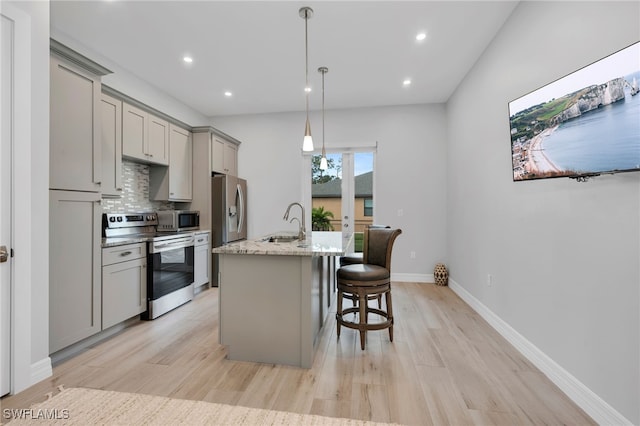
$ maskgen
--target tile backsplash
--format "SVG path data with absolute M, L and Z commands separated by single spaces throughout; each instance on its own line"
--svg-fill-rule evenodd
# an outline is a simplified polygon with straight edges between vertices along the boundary
M 164 210 L 174 210 L 174 202 L 160 201 L 153 201 L 149 200 L 149 165 L 123 160 L 122 165 L 122 178 L 123 192 L 121 198 L 102 198 L 103 213 L 118 213 L 141 212 Z

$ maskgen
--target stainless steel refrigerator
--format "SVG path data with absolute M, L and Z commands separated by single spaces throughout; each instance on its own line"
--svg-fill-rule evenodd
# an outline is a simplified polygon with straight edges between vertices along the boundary
M 247 188 L 245 180 L 234 176 L 222 175 L 213 175 L 212 180 L 212 246 L 217 247 L 221 245 L 235 241 L 246 239 L 247 235 L 247 227 L 246 223 L 247 213 Z M 218 286 L 219 280 L 219 268 L 218 255 L 213 253 L 212 262 L 212 280 L 213 286 Z

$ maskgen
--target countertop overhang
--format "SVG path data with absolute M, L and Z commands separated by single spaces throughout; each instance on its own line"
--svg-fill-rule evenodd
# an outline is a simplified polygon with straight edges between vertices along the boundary
M 213 248 L 212 252 L 218 254 L 272 255 L 291 256 L 342 256 L 352 250 L 353 234 L 348 234 L 340 232 L 322 231 L 315 231 L 303 241 L 296 240 L 289 242 L 268 242 L 269 238 L 275 235 L 283 236 L 283 233 L 272 234 L 256 239 L 234 242 L 221 246 Z

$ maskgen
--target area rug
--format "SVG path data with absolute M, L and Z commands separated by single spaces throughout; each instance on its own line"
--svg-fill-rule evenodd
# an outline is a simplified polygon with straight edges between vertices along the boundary
M 8 423 L 12 425 L 107 425 L 241 425 L 364 425 L 381 425 L 385 424 L 349 419 L 327 417 L 237 406 L 197 401 L 174 399 L 156 396 L 81 388 L 68 388 L 45 401 L 25 410 L 17 410 L 12 413 L 13 420 Z

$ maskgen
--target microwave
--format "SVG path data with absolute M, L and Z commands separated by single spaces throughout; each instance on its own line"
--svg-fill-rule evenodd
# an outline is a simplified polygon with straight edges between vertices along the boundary
M 166 211 L 158 211 L 157 214 L 158 223 L 157 228 L 159 232 L 174 232 L 198 230 L 200 222 L 199 219 L 200 214 L 199 211 L 175 210 L 168 210 Z

